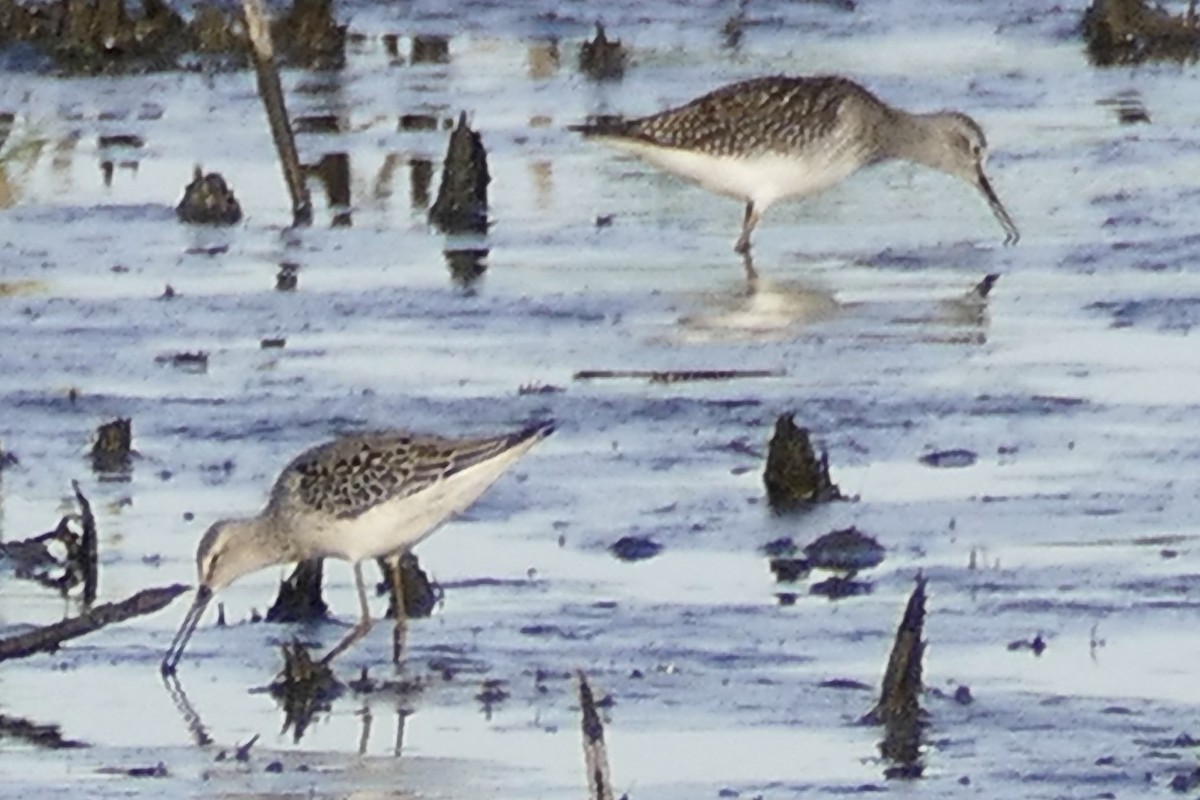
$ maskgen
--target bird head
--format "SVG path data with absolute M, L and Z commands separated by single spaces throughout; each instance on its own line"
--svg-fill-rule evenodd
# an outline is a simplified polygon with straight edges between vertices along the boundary
M 239 578 L 271 563 L 272 559 L 263 553 L 255 528 L 248 520 L 233 519 L 219 521 L 210 526 L 201 539 L 197 549 L 196 559 L 199 584 L 214 592 L 227 586 Z
M 227 586 L 240 577 L 261 568 L 288 560 L 290 555 L 285 548 L 272 547 L 270 541 L 264 538 L 264 529 L 258 520 L 234 519 L 215 522 L 201 538 L 196 557 L 199 585 L 192 605 L 162 661 L 161 669 L 164 674 L 173 673 L 187 643 L 216 591 Z
M 1015 244 L 1020 236 L 1017 227 L 994 191 L 986 175 L 985 169 L 988 153 L 986 137 L 981 127 L 968 115 L 957 112 L 944 112 L 925 116 L 927 137 L 914 160 L 958 178 L 977 188 L 1006 232 L 1005 244 Z

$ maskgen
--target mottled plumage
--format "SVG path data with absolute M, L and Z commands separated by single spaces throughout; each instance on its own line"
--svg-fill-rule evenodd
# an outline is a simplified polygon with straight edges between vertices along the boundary
M 887 118 L 889 109 L 864 88 L 844 78 L 833 76 L 808 78 L 771 77 L 754 79 L 720 88 L 680 107 L 626 122 L 615 127 L 614 134 L 642 140 L 655 146 L 691 150 L 722 157 L 746 157 L 765 153 L 786 154 L 799 152 L 836 134 L 845 139 L 847 133 L 883 123 Z M 865 140 L 862 145 L 869 148 L 873 143 Z M 851 138 L 863 138 L 861 132 Z
M 749 80 L 723 87 L 677 108 L 636 119 L 604 117 L 571 129 L 631 152 L 662 169 L 692 181 L 713 192 L 742 200 L 746 205 L 742 231 L 734 250 L 748 255 L 752 230 L 767 207 L 782 199 L 814 195 L 842 181 L 864 166 L 890 159 L 902 159 L 934 168 L 970 183 L 982 193 L 1007 233 L 1006 243 L 1015 243 L 1020 235 L 983 173 L 988 143 L 981 128 L 974 120 L 958 111 L 916 115 L 890 106 L 856 83 L 837 76 L 799 77 L 776 76 Z
M 453 439 L 396 431 L 357 434 L 336 439 L 304 451 L 283 469 L 262 512 L 251 518 L 223 520 L 213 524 L 202 537 L 196 555 L 200 584 L 193 604 L 161 665 L 164 673 L 173 671 L 186 643 L 214 592 L 246 574 L 271 565 L 312 558 L 335 557 L 352 562 L 363 619 L 325 658 L 327 662 L 367 632 L 371 624 L 360 566 L 364 559 L 397 555 L 411 548 L 456 513 L 466 508 L 524 453 L 555 430 L 553 424 L 543 422 L 510 434 L 483 438 Z
M 268 510 L 276 513 L 323 514 L 343 520 L 355 518 L 381 503 L 413 495 L 461 471 L 491 458 L 528 438 L 531 431 L 474 440 L 459 440 L 386 431 L 344 437 L 312 448 L 294 459 L 281 473 L 272 492 Z

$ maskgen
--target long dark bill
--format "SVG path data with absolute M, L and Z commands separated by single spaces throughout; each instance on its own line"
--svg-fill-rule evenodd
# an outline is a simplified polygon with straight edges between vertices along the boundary
M 992 211 L 1006 232 L 1005 245 L 1015 245 L 1021 238 L 1017 227 L 991 186 L 981 166 L 977 169 L 977 186 L 986 199 Z
M 163 675 L 169 675 L 174 673 L 187 643 L 198 624 L 213 594 L 212 590 L 208 586 L 201 585 L 197 590 L 194 600 L 161 663 L 161 671 Z

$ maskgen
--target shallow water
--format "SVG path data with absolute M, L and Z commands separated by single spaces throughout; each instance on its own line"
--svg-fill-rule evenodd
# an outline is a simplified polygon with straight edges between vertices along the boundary
M 350 154 L 353 227 L 333 228 L 319 198 L 315 227 L 291 232 L 284 187 L 248 72 L 71 80 L 11 71 L 0 86 L 0 109 L 18 117 L 0 157 L 0 441 L 21 460 L 0 477 L 0 536 L 18 539 L 53 527 L 77 477 L 96 507 L 101 533 L 101 600 L 193 577 L 194 543 L 212 519 L 255 510 L 280 467 L 297 451 L 338 431 L 395 425 L 437 431 L 490 432 L 551 415 L 561 426 L 467 514 L 418 548 L 424 566 L 448 587 L 442 608 L 411 627 L 409 671 L 430 681 L 418 697 L 344 696 L 296 742 L 263 687 L 279 668 L 278 644 L 296 634 L 329 644 L 343 631 L 244 624 L 272 601 L 280 571 L 265 570 L 222 593 L 231 628 L 200 628 L 179 681 L 215 745 L 200 749 L 155 669 L 184 606 L 102 631 L 61 650 L 0 667 L 0 713 L 53 724 L 91 748 L 49 752 L 1 739 L 3 794 L 26 796 L 292 795 L 398 797 L 558 797 L 583 791 L 573 669 L 617 701 L 606 713 L 615 785 L 635 797 L 793 797 L 878 787 L 930 796 L 1051 797 L 1158 793 L 1195 755 L 1171 741 L 1194 725 L 1199 579 L 1194 568 L 1200 364 L 1190 332 L 1200 310 L 1193 209 L 1200 177 L 1200 112 L 1188 68 L 1091 69 L 1074 34 L 1077 11 L 933 1 L 840 8 L 816 3 L 752 3 L 739 47 L 727 47 L 721 32 L 733 5 L 611 3 L 601 10 L 610 32 L 633 47 L 626 80 L 597 86 L 575 71 L 577 48 L 600 10 L 542 4 L 346 5 L 341 16 L 364 38 L 341 73 L 284 73 L 292 114 L 338 114 L 346 133 L 299 136 L 302 158 Z M 1011 249 L 981 200 L 955 181 L 899 164 L 872 169 L 812 201 L 771 208 L 755 237 L 760 286 L 750 293 L 731 251 L 741 209 L 570 135 L 563 126 L 597 112 L 647 113 L 737 78 L 778 71 L 847 73 L 903 107 L 969 110 L 989 132 L 992 180 L 1024 235 Z M 455 283 L 410 185 L 410 158 L 441 163 L 445 133 L 397 131 L 402 112 L 451 118 L 466 109 L 490 153 L 492 221 L 486 275 L 466 289 Z M 925 683 L 946 693 L 970 685 L 972 706 L 930 695 L 925 778 L 911 784 L 884 781 L 878 730 L 854 724 L 874 692 L 823 687 L 837 677 L 877 686 L 903 604 L 918 570 L 930 578 Z M 773 582 L 757 547 L 786 534 L 802 542 L 852 523 L 889 548 L 868 595 L 832 602 Z M 834 480 L 857 499 L 798 518 L 773 518 L 763 500 L 760 460 L 777 414 L 792 410 L 830 452 Z M 179 226 L 171 211 L 196 162 L 227 175 L 247 213 L 244 224 L 217 232 Z M 93 429 L 114 416 L 132 416 L 138 458 L 128 483 L 97 480 L 86 457 Z M 783 370 L 783 377 L 696 384 L 571 379 L 581 369 L 732 369 Z M 73 605 L 11 578 L 0 584 L 0 631 L 56 620 Z M 380 35 L 450 35 L 449 65 L 390 65 Z M 390 633 L 381 626 L 340 667 L 386 677 Z M 632 532 L 666 545 L 660 557 L 633 565 L 612 559 L 606 546 Z M 103 181 L 98 135 L 136 132 L 147 146 L 116 154 L 111 186 Z M 349 569 L 330 564 L 328 598 L 343 620 L 354 613 Z M 1122 126 L 1107 99 L 1136 90 L 1153 123 Z M 956 447 L 979 454 L 967 468 L 931 469 L 919 456 Z M 155 360 L 186 349 L 209 353 L 208 371 L 190 374 Z M 484 678 L 503 680 L 512 697 L 488 711 L 475 699 Z M 1001 276 L 984 308 L 962 298 L 988 272 Z M 163 762 L 169 777 L 137 779 L 100 772 Z M 215 760 L 217 752 L 259 735 L 248 763 Z M 297 292 L 273 290 L 281 262 L 299 263 Z M 1006 645 L 1041 633 L 1049 647 L 1040 657 Z M 260 339 L 281 336 L 283 350 L 261 350 Z M 520 394 L 537 383 L 563 392 Z

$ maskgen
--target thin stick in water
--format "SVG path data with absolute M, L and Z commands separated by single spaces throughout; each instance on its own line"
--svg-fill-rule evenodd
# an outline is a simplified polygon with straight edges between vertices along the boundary
M 304 177 L 275 61 L 268 19 L 263 0 L 242 0 L 247 30 L 251 43 L 259 94 L 262 99 L 292 202 L 293 225 L 300 226 L 312 224 L 311 198 Z

